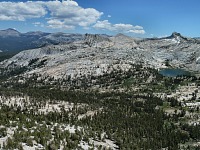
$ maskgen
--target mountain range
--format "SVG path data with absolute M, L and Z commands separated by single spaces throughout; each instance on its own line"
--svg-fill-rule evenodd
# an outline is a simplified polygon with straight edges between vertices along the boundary
M 71 42 L 82 38 L 82 35 L 80 34 L 75 34 L 57 33 L 47 33 L 39 31 L 33 32 L 21 33 L 18 31 L 10 28 L 5 30 L 0 30 L 0 50 L 5 52 L 8 51 L 20 51 L 24 50 L 37 48 L 42 47 L 46 45 L 54 44 L 55 45 L 61 43 Z
M 2 68 L 26 67 L 30 69 L 24 74 L 28 75 L 36 73 L 45 76 L 51 76 L 55 78 L 63 78 L 70 75 L 73 78 L 84 76 L 99 76 L 112 71 L 117 68 L 126 71 L 130 68 L 131 64 L 142 64 L 147 67 L 151 67 L 159 69 L 171 67 L 176 68 L 181 68 L 195 72 L 199 72 L 200 68 L 200 39 L 185 37 L 180 34 L 175 32 L 170 36 L 162 38 L 148 38 L 142 39 L 130 37 L 122 34 L 117 34 L 116 36 L 112 36 L 96 34 L 76 34 L 56 33 L 30 32 L 22 34 L 13 29 L 9 29 L 0 32 L 1 39 L 7 39 L 8 43 L 5 42 L 0 44 L 1 48 L 10 42 L 15 42 L 20 48 L 18 39 L 27 39 L 23 48 L 30 49 L 21 52 L 11 58 L 0 63 Z M 13 47 L 9 50 L 14 50 L 14 44 Z

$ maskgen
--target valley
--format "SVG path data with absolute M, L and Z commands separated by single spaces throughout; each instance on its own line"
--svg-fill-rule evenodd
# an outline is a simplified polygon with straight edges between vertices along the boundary
M 0 62 L 0 143 L 1 149 L 47 150 L 96 149 L 110 149 L 114 150 L 119 149 L 125 150 L 144 149 L 166 149 L 170 150 L 181 149 L 199 149 L 200 145 L 199 120 L 200 114 L 199 110 L 200 104 L 200 80 L 198 76 L 200 52 L 199 54 L 200 43 L 198 39 L 185 37 L 178 33 L 174 33 L 169 37 L 163 38 L 141 39 L 129 37 L 122 34 L 114 36 L 86 34 L 77 39 L 70 40 L 66 43 L 61 43 L 54 45 L 46 45 L 42 47 L 23 51 Z M 187 75 L 183 73 L 172 76 L 160 73 L 163 69 L 177 69 L 184 70 L 192 73 Z

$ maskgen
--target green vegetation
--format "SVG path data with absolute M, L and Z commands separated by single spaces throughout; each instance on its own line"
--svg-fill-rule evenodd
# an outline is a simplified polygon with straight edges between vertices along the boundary
M 0 62 L 4 60 L 8 59 L 17 54 L 17 52 L 13 52 L 7 51 L 9 52 L 0 52 Z
M 112 141 L 117 145 L 119 149 L 160 149 L 165 148 L 170 150 L 183 149 L 191 149 L 195 147 L 188 144 L 195 141 L 200 140 L 200 125 L 193 126 L 187 123 L 185 108 L 181 103 L 174 98 L 170 98 L 162 99 L 154 94 L 157 93 L 169 93 L 175 91 L 179 85 L 185 85 L 185 83 L 194 82 L 198 83 L 198 79 L 194 77 L 178 77 L 174 78 L 164 77 L 158 74 L 158 71 L 150 68 L 145 68 L 140 65 L 132 65 L 132 67 L 127 73 L 120 70 L 114 70 L 109 74 L 97 77 L 93 76 L 87 78 L 83 77 L 72 80 L 69 75 L 64 79 L 60 79 L 56 80 L 51 77 L 42 78 L 41 76 L 35 74 L 29 78 L 21 77 L 21 73 L 26 71 L 27 68 L 17 68 L 22 71 L 12 70 L 1 70 L 2 79 L 0 85 L 0 96 L 8 99 L 11 97 L 24 97 L 23 106 L 17 106 L 17 103 L 8 106 L 4 102 L 0 106 L 0 133 L 0 137 L 7 137 L 6 129 L 13 129 L 14 133 L 3 146 L 3 149 L 22 149 L 22 143 L 26 143 L 29 147 L 35 144 L 41 144 L 46 150 L 62 148 L 67 149 L 81 149 L 80 141 L 83 141 L 89 145 L 91 149 L 101 146 L 95 145 L 89 141 L 104 141 L 108 139 Z M 65 109 L 64 106 L 60 106 L 60 111 L 54 111 L 46 113 L 38 111 L 44 109 L 46 105 L 55 104 L 61 101 L 73 104 L 71 109 Z M 176 110 L 173 114 L 169 114 L 164 111 L 169 108 Z M 36 64 L 38 60 L 31 60 L 30 66 Z M 87 112 L 93 112 L 93 115 L 87 115 Z M 70 127 L 74 129 L 74 132 L 70 132 Z M 25 97 L 30 97 L 29 103 Z M 24 82 L 19 82 L 20 79 Z

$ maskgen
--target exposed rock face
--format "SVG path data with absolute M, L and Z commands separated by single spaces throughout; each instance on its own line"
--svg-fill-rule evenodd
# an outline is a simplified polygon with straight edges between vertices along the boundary
M 67 35 L 68 42 L 57 45 L 51 45 L 44 47 L 36 49 L 31 50 L 23 51 L 19 53 L 13 57 L 1 63 L 1 67 L 27 66 L 32 69 L 25 74 L 39 73 L 38 74 L 53 76 L 56 78 L 62 78 L 70 74 L 72 78 L 85 75 L 101 75 L 106 72 L 110 72 L 114 68 L 120 68 L 125 71 L 129 69 L 131 63 L 143 63 L 143 65 L 156 68 L 166 68 L 166 60 L 172 67 L 178 67 L 183 68 L 194 71 L 200 71 L 200 47 L 199 40 L 197 39 L 183 37 L 180 33 L 174 33 L 170 36 L 165 38 L 149 39 L 136 39 L 120 34 L 112 37 L 104 35 L 93 35 L 89 34 L 83 35 L 79 35 L 75 34 Z M 38 65 L 42 63 L 42 65 Z
M 158 60 L 161 62 L 168 60 L 173 67 L 179 67 L 188 69 L 194 71 L 198 71 L 200 66 L 198 65 L 197 61 L 200 55 L 200 46 L 199 41 L 195 39 L 189 38 L 184 37 L 177 33 L 174 33 L 169 37 L 153 40 L 149 40 L 140 43 L 143 48 L 148 50 L 153 53 L 154 60 Z

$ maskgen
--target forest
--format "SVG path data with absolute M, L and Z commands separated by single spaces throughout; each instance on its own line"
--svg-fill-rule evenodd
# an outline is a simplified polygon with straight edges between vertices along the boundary
M 110 73 L 99 76 L 84 77 L 73 79 L 69 76 L 62 79 L 55 79 L 49 76 L 45 77 L 35 74 L 28 78 L 23 73 L 30 68 L 6 69 L 1 69 L 0 92 L 0 139 L 5 139 L 0 145 L 4 149 L 23 149 L 27 146 L 37 149 L 53 150 L 62 149 L 66 150 L 71 149 L 120 149 L 124 150 L 145 149 L 166 149 L 170 150 L 185 149 L 199 149 L 197 142 L 200 141 L 200 124 L 190 124 L 189 121 L 194 115 L 199 115 L 199 109 L 186 107 L 183 102 L 179 101 L 174 97 L 170 98 L 168 97 L 164 98 L 156 95 L 161 93 L 168 94 L 173 92 L 181 86 L 185 86 L 191 83 L 199 84 L 199 79 L 194 76 L 165 77 L 161 75 L 154 69 L 132 64 L 132 68 L 127 72 L 117 69 Z M 169 108 L 174 111 L 171 114 L 165 111 Z M 196 98 L 194 94 L 192 99 Z M 192 116 L 188 117 L 188 113 Z

